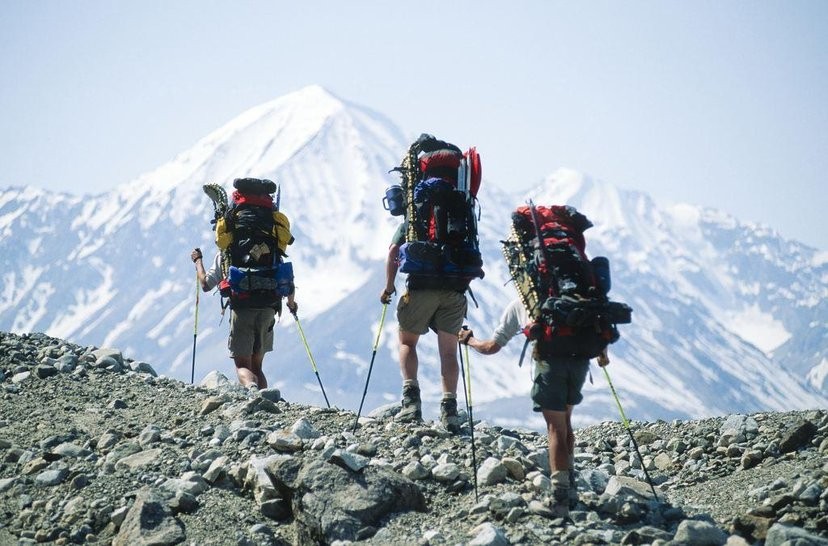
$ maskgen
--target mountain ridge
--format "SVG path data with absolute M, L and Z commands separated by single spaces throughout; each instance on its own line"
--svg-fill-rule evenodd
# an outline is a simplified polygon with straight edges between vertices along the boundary
M 195 286 L 188 250 L 198 245 L 211 257 L 210 204 L 201 191 L 201 184 L 247 176 L 272 178 L 281 184 L 283 210 L 290 218 L 297 243 L 287 249 L 297 274 L 297 299 L 303 324 L 333 403 L 354 408 L 362 391 L 381 310 L 378 295 L 384 283 L 384 257 L 397 222 L 379 204 L 385 188 L 398 180 L 387 172 L 398 164 L 408 144 L 401 131 L 385 116 L 334 97 L 317 85 L 246 111 L 163 165 L 108 193 L 86 198 L 55 197 L 44 192 L 31 200 L 0 189 L 0 252 L 9 259 L 0 294 L 0 330 L 40 331 L 100 346 L 114 345 L 141 359 L 162 363 L 161 371 L 177 378 L 190 378 Z M 645 193 L 624 190 L 570 169 L 560 169 L 526 192 L 509 193 L 484 180 L 479 196 L 482 207 L 480 233 L 486 278 L 471 284 L 480 308 L 470 304 L 469 324 L 481 336 L 488 336 L 506 303 L 514 297 L 498 242 L 507 235 L 510 210 L 526 201 L 573 204 L 597 224 L 586 233 L 588 254 L 609 256 L 613 264 L 613 297 L 634 306 L 633 324 L 621 328 L 623 338 L 611 349 L 613 374 L 624 399 L 643 418 L 706 416 L 710 413 L 828 405 L 826 397 L 826 264 L 818 251 L 780 237 L 769 228 L 743 223 L 721 212 L 685 204 L 663 210 Z M 495 422 L 520 420 L 541 426 L 528 405 L 529 370 L 515 367 L 522 343 L 516 340 L 492 358 L 472 354 L 475 398 Z M 280 388 L 300 402 L 318 402 L 318 387 L 308 376 L 307 356 L 291 318 L 283 317 L 278 327 L 276 352 L 266 358 L 266 367 Z M 197 360 L 198 376 L 214 368 L 233 375 L 225 347 L 227 322 L 218 315 L 217 297 L 201 296 Z M 365 407 L 374 407 L 398 398 L 400 381 L 396 353 L 395 300 L 388 310 Z M 425 336 L 420 346 L 422 394 L 431 402 L 440 395 L 433 336 Z M 614 417 L 603 385 L 586 385 L 586 400 L 575 414 L 586 423 Z M 301 143 L 279 163 L 273 154 L 276 141 Z M 497 401 L 514 400 L 507 413 L 502 413 Z M 331 323 L 349 325 L 345 331 L 331 331 Z M 28 241 L 25 250 L 14 244 L 15 238 Z M 320 93 L 327 105 L 314 105 Z

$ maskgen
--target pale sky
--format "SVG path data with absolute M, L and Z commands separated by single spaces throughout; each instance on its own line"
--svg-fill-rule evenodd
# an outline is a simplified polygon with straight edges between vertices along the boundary
M 292 1 L 143 0 L 139 2 L 36 0 L 0 0 L 0 188 L 25 185 L 79 194 L 104 192 L 164 163 L 245 110 L 311 84 L 320 84 L 341 98 L 382 112 L 413 138 L 425 131 L 482 153 L 485 181 L 510 189 L 529 188 L 560 167 L 572 168 L 624 188 L 645 191 L 663 205 L 680 202 L 716 207 L 741 219 L 770 225 L 783 235 L 828 250 L 826 174 L 828 170 L 828 1 L 511 1 Z

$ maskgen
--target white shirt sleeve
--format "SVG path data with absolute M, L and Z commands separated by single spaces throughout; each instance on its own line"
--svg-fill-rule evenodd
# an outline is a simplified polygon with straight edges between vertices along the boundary
M 511 302 L 506 308 L 503 313 L 498 324 L 494 330 L 493 337 L 494 342 L 501 347 L 505 346 L 513 337 L 521 333 L 523 328 L 528 322 L 528 317 L 524 307 L 520 300 L 516 299 Z
M 210 290 L 216 287 L 221 280 L 222 276 L 221 269 L 221 257 L 220 253 L 215 256 L 212 266 L 206 272 L 206 278 L 205 280 L 208 288 L 206 289 Z

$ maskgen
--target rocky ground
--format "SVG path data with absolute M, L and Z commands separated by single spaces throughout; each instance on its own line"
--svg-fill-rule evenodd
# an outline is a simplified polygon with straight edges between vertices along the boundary
M 454 437 L 434 423 L 403 427 L 393 421 L 394 406 L 377 409 L 353 433 L 355 413 L 290 404 L 275 389 L 247 393 L 214 373 L 199 387 L 156 376 L 150 364 L 132 361 L 114 350 L 81 347 L 39 334 L 0 334 L 0 544 L 213 544 L 217 545 L 344 544 L 481 545 L 524 544 L 704 544 L 828 545 L 828 410 L 731 416 L 684 422 L 632 423 L 632 432 L 644 461 L 638 458 L 627 430 L 617 423 L 604 423 L 578 431 L 579 502 L 570 520 L 554 519 L 544 503 L 549 486 L 545 438 L 531 432 L 475 425 L 473 459 L 469 429 Z M 657 499 L 647 482 L 647 474 L 655 486 Z

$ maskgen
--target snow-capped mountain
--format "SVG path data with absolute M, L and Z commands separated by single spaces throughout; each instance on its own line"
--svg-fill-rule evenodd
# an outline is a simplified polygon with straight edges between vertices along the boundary
M 0 329 L 17 332 L 40 331 L 84 344 L 119 347 L 129 356 L 151 362 L 161 373 L 190 380 L 197 289 L 189 250 L 199 245 L 209 257 L 214 246 L 209 222 L 213 211 L 200 186 L 211 181 L 229 186 L 235 177 L 267 177 L 280 183 L 282 211 L 290 217 L 296 243 L 287 250 L 295 269 L 300 322 L 331 403 L 354 410 L 359 406 L 383 309 L 378 296 L 384 285 L 384 259 L 396 222 L 380 205 L 385 188 L 398 179 L 387 171 L 398 164 L 410 142 L 390 120 L 368 109 L 340 99 L 314 85 L 245 112 L 163 166 L 105 194 L 93 196 L 56 195 L 28 186 L 0 190 L 0 245 L 4 261 L 0 294 Z M 826 254 L 781 237 L 764 227 L 742 223 L 722 212 L 685 205 L 661 209 L 645 194 L 626 191 L 572 171 L 560 170 L 525 195 L 508 195 L 485 177 L 486 151 L 481 150 L 484 168 L 480 233 L 487 277 L 471 284 L 478 307 L 471 302 L 468 323 L 479 336 L 489 336 L 503 308 L 517 294 L 510 285 L 498 242 L 506 236 L 511 210 L 531 197 L 537 203 L 571 203 L 596 224 L 587 234 L 589 255 L 607 255 L 613 263 L 613 297 L 634 307 L 633 324 L 622 327 L 622 339 L 611 348 L 612 365 L 608 369 L 628 416 L 635 419 L 682 418 L 771 409 L 826 407 L 828 327 Z M 470 365 L 475 416 L 491 421 L 537 427 L 529 399 L 530 365 L 516 366 L 524 340 L 517 338 L 499 354 L 486 358 L 472 352 Z M 276 351 L 266 357 L 266 373 L 288 400 L 324 404 L 293 317 L 286 313 L 277 328 Z M 200 295 L 195 380 L 214 368 L 235 375 L 226 351 L 227 319 L 221 317 L 217 295 Z M 387 308 L 364 411 L 399 398 L 395 303 Z M 579 423 L 618 418 L 602 372 L 596 366 L 577 415 Z M 435 338 L 429 334 L 420 344 L 420 372 L 426 416 L 434 416 L 440 394 Z M 455 142 L 462 148 L 476 144 Z

